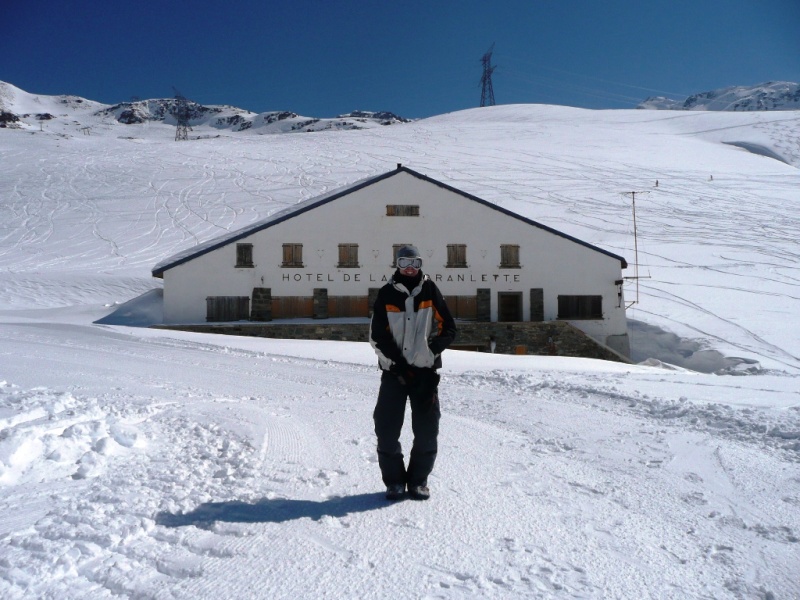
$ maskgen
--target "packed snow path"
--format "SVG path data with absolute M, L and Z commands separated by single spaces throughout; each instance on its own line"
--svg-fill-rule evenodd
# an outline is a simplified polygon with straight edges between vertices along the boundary
M 384 501 L 375 454 L 371 415 L 379 378 L 369 345 L 240 339 L 88 325 L 11 322 L 0 325 L 0 352 L 4 357 L 0 405 L 2 422 L 0 520 L 0 595 L 5 598 L 396 598 L 788 598 L 800 595 L 797 573 L 800 562 L 800 417 L 796 378 L 786 376 L 720 377 L 583 360 L 448 353 L 442 389 L 443 415 L 440 457 L 431 480 L 431 501 Z M 734 406 L 712 402 L 723 388 Z

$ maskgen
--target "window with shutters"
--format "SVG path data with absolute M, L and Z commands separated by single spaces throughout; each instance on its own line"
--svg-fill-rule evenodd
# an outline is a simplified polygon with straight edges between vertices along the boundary
M 602 307 L 602 296 L 598 295 L 558 295 L 558 319 L 566 319 L 575 320 L 586 319 L 591 320 L 603 318 Z
M 236 244 L 236 268 L 250 268 L 254 267 L 253 258 L 253 244 Z
M 355 268 L 359 267 L 358 256 L 358 244 L 350 243 L 346 243 L 344 244 L 339 244 L 339 259 L 338 268 Z
M 501 259 L 500 268 L 520 268 L 519 251 L 519 245 L 504 244 L 500 246 L 501 254 Z
M 447 244 L 447 268 L 467 268 L 466 250 L 467 248 L 465 244 Z
M 303 245 L 295 243 L 287 243 L 283 245 L 283 260 L 282 267 L 303 267 Z
M 386 216 L 407 217 L 419 217 L 419 205 L 386 205 Z

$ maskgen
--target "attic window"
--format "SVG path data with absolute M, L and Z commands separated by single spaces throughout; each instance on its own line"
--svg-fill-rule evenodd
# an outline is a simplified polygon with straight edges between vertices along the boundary
M 419 205 L 386 205 L 386 216 L 409 217 L 419 217 Z
M 236 268 L 250 268 L 254 267 L 253 258 L 253 244 L 236 244 Z
M 602 304 L 602 296 L 598 295 L 558 295 L 558 319 L 568 319 L 572 320 L 587 319 L 603 319 Z
M 283 245 L 283 258 L 282 267 L 297 267 L 301 268 L 304 266 L 302 253 L 303 245 L 298 243 L 287 243 Z

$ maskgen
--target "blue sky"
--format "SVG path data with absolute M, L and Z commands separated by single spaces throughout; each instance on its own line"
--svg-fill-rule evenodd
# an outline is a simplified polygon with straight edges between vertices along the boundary
M 772 80 L 800 82 L 800 0 L 487 0 L 378 2 L 342 0 L 232 0 L 228 2 L 157 0 L 122 1 L 114 0 L 4 0 L 0 28 L 0 79 L 36 94 L 73 94 L 110 104 L 136 98 L 172 97 L 174 86 L 191 99 L 206 104 L 228 104 L 255 111 L 290 110 L 306 116 L 327 117 L 353 110 L 388 110 L 406 117 L 419 118 L 480 105 L 481 56 L 495 43 L 493 86 L 497 104 L 543 103 L 595 108 L 631 108 L 650 94 L 683 99 L 689 94 L 732 85 L 750 85 Z

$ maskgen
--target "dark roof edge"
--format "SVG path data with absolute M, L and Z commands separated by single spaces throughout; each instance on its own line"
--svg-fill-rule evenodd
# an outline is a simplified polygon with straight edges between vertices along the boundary
M 403 172 L 476 202 L 533 226 L 613 258 L 620 261 L 622 268 L 627 268 L 628 264 L 624 258 L 598 247 L 525 217 L 514 212 L 398 164 L 396 169 L 371 178 L 367 178 L 350 187 L 345 187 L 336 192 L 322 198 L 316 202 L 312 201 L 296 210 L 288 209 L 285 214 L 280 217 L 252 227 L 246 227 L 237 234 L 225 238 L 217 243 L 206 246 L 194 253 L 190 253 L 170 263 L 162 265 L 152 271 L 152 277 L 162 278 L 165 271 L 175 267 L 241 239 L 285 221 L 342 197 L 379 182 L 397 174 Z

